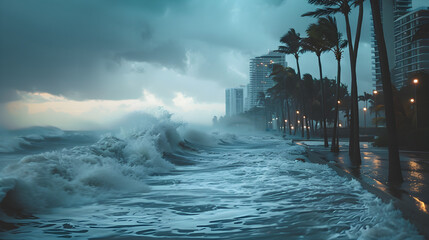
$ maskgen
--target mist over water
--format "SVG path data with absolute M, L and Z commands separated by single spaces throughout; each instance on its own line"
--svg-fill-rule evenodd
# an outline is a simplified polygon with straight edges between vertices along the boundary
M 244 133 L 228 133 L 224 131 L 209 129 L 195 129 L 185 124 L 172 122 L 168 114 L 155 117 L 150 115 L 135 115 L 120 124 L 119 128 L 108 133 L 68 132 L 52 128 L 32 128 L 25 132 L 1 133 L 2 138 L 10 140 L 6 143 L 2 141 L 0 159 L 8 165 L 3 167 L 0 174 L 1 228 L 1 239 L 56 239 L 60 238 L 141 239 L 332 239 L 423 239 L 391 204 L 385 204 L 362 188 L 358 182 L 341 177 L 327 166 L 305 162 L 296 159 L 305 159 L 305 149 L 279 137 L 268 134 Z

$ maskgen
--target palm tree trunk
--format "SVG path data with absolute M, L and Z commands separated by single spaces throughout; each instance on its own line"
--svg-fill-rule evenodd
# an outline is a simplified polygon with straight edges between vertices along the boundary
M 338 59 L 337 57 L 337 80 L 336 97 L 335 114 L 333 130 L 333 134 L 331 148 L 331 152 L 339 152 L 339 144 L 337 140 L 337 129 L 339 118 L 338 120 L 339 112 L 339 102 L 338 104 L 339 99 L 339 95 L 341 72 L 341 59 Z
M 289 100 L 287 96 L 286 99 L 287 112 L 288 118 L 288 123 L 289 135 L 292 135 L 291 127 L 290 126 L 291 123 L 290 118 L 291 120 L 290 115 L 290 113 Z
M 373 22 L 375 33 L 375 37 L 377 41 L 377 45 L 379 50 L 380 64 L 381 76 L 383 88 L 385 104 L 385 108 L 386 122 L 388 132 L 389 166 L 389 170 L 388 181 L 391 183 L 402 183 L 403 179 L 401 170 L 399 153 L 398 149 L 396 129 L 396 121 L 394 111 L 393 91 L 391 83 L 389 66 L 385 42 L 384 37 L 383 29 L 381 21 L 380 9 L 378 0 L 370 0 L 373 18 Z
M 311 134 L 314 136 L 315 131 L 314 126 L 314 120 L 312 120 L 310 121 L 311 125 Z
M 283 127 L 283 135 L 284 137 L 286 132 L 285 119 L 285 101 L 284 99 L 280 100 L 282 101 L 281 108 L 281 120 Z
M 357 26 L 355 38 L 354 47 L 354 56 L 356 62 L 357 58 L 357 57 L 359 45 L 361 32 L 363 17 L 363 0 L 360 4 L 359 2 L 359 12 Z
M 297 67 L 297 71 L 299 79 L 300 81 L 301 79 L 301 77 L 299 63 L 299 56 L 297 55 L 295 55 L 296 63 Z
M 306 122 L 306 133 L 307 139 L 310 139 L 309 126 L 309 120 L 308 115 L 305 120 Z
M 322 118 L 321 123 L 323 123 L 323 129 L 324 143 L 324 147 L 328 147 L 329 146 L 328 141 L 326 125 L 326 115 L 325 108 L 326 110 L 325 101 L 325 86 L 322 73 L 322 67 L 321 63 L 320 54 L 317 54 L 319 67 L 320 79 L 322 95 L 321 98 L 321 104 Z
M 354 52 L 351 33 L 349 17 L 348 14 L 344 14 L 345 18 L 347 34 L 347 38 L 349 42 L 349 50 L 351 69 L 351 116 L 350 137 L 349 154 L 354 165 L 360 165 L 361 163 L 359 136 L 358 102 L 357 95 L 357 89 L 356 66 L 356 58 Z
M 301 113 L 300 117 L 301 127 L 301 133 L 302 139 L 304 136 L 304 122 L 302 117 L 305 111 L 303 106 L 302 105 L 300 109 Z M 297 55 L 295 55 L 296 62 L 297 66 L 297 71 L 299 80 L 301 83 L 301 76 L 299 64 L 299 56 Z M 301 94 L 303 100 L 304 98 L 304 96 L 302 88 L 301 89 Z M 296 127 L 298 128 L 298 124 Z

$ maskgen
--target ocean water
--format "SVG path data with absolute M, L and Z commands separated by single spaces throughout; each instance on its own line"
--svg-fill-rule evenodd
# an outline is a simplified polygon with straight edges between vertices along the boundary
M 267 134 L 233 134 L 211 130 L 195 130 L 183 124 L 173 122 L 166 116 L 156 117 L 145 115 L 139 123 L 129 124 L 111 132 L 67 132 L 54 128 L 34 128 L 12 132 L 1 131 L 0 156 L 1 167 L 0 178 L 0 239 L 59 239 L 63 238 L 84 239 L 421 239 L 414 226 L 402 218 L 401 213 L 363 189 L 358 182 L 341 177 L 328 167 L 306 161 L 305 149 L 279 137 Z

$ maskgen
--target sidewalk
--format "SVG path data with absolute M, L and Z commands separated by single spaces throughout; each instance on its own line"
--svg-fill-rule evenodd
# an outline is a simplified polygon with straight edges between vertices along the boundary
M 383 201 L 388 202 L 392 201 L 395 207 L 401 210 L 404 217 L 416 226 L 421 234 L 429 240 L 429 152 L 400 151 L 401 166 L 404 182 L 398 186 L 387 184 L 388 170 L 388 153 L 386 148 L 371 147 L 368 143 L 361 142 L 361 151 L 362 163 L 360 167 L 355 167 L 351 164 L 348 153 L 348 142 L 340 142 L 340 153 L 331 153 L 329 148 L 324 148 L 322 141 L 293 140 L 298 144 L 308 147 L 308 156 L 310 161 L 327 164 L 329 165 L 341 175 L 357 179 L 361 183 L 364 188 L 380 197 Z

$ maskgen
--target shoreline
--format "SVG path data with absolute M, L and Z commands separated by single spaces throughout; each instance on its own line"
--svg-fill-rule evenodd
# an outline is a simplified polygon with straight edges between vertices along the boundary
M 309 161 L 315 163 L 328 165 L 332 169 L 337 172 L 338 175 L 345 177 L 349 179 L 354 179 L 358 181 L 364 189 L 380 198 L 384 203 L 392 203 L 395 208 L 401 211 L 403 217 L 416 227 L 417 231 L 426 239 L 429 239 L 429 228 L 427 227 L 429 223 L 429 216 L 427 206 L 424 201 L 420 200 L 416 197 L 405 191 L 400 187 L 390 186 L 366 174 L 362 174 L 360 169 L 353 169 L 344 162 L 340 163 L 334 159 L 339 156 L 332 153 L 326 153 L 314 146 L 303 144 L 299 144 L 306 147 L 307 151 L 306 155 Z M 297 140 L 294 141 L 296 145 Z

